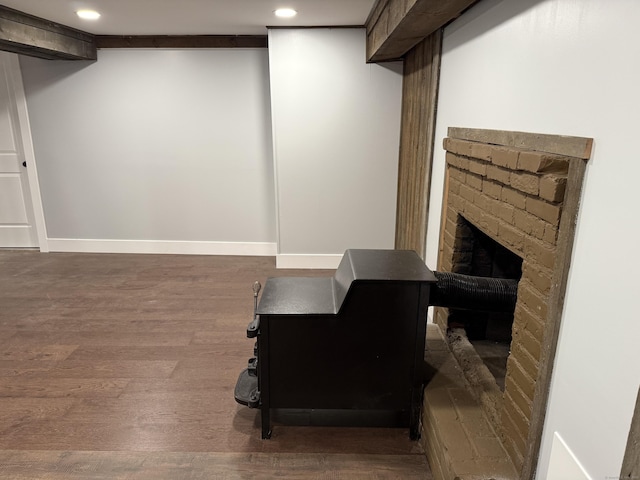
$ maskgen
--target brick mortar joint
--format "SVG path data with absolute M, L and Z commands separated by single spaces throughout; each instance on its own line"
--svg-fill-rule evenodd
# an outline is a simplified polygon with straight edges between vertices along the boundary
M 530 291 L 535 295 L 540 298 L 547 303 L 549 302 L 550 293 L 546 294 L 542 292 L 537 288 L 532 280 L 530 280 L 528 275 L 523 274 L 519 282 L 518 289 L 525 288 Z M 520 302 L 517 302 L 518 306 Z
M 513 464 L 512 456 L 505 447 L 502 437 L 500 424 L 493 424 L 489 421 L 483 406 L 476 401 L 476 404 L 479 408 L 479 412 L 486 423 L 486 427 L 492 432 L 504 455 L 500 457 L 487 457 L 480 454 L 475 437 L 484 438 L 480 435 L 473 435 L 468 429 L 464 421 L 461 426 L 465 436 L 473 448 L 473 461 L 478 461 L 478 467 L 482 469 L 483 460 L 488 458 L 505 470 L 502 474 L 496 477 L 505 480 L 515 480 L 518 468 Z M 440 442 L 431 442 L 425 450 L 427 456 L 436 455 L 435 462 L 440 470 L 443 466 L 440 461 L 445 460 L 447 474 L 452 475 L 456 474 L 456 461 L 446 454 L 447 448 L 453 447 L 444 445 Z M 438 433 L 426 429 L 429 423 L 437 430 L 437 422 L 425 422 L 424 419 L 432 420 L 434 413 L 430 411 L 429 406 L 426 402 L 422 415 L 422 423 L 421 427 L 425 437 L 434 438 L 439 437 Z M 455 358 L 445 334 L 436 340 L 442 342 L 447 354 Z M 470 392 L 468 381 L 463 375 L 460 383 L 456 382 L 454 388 Z M 452 407 L 459 413 L 455 400 L 446 385 L 437 386 L 438 390 L 443 388 L 447 390 L 446 396 L 450 399 Z M 478 470 L 479 474 L 486 470 Z
M 506 195 L 522 196 L 525 200 L 530 199 L 541 202 L 548 205 L 562 209 L 564 205 L 564 200 L 554 201 L 537 194 L 528 193 L 517 188 L 510 183 L 505 183 L 490 177 L 470 171 L 470 170 L 451 165 L 447 166 L 458 173 L 450 181 L 475 190 L 482 191 L 474 186 L 469 184 L 466 179 L 462 180 L 457 176 L 460 174 L 470 175 L 474 178 L 481 179 L 485 182 L 508 189 Z M 494 200 L 508 204 L 527 212 L 526 207 L 524 209 L 511 202 L 506 201 L 504 198 Z M 522 172 L 534 176 L 542 177 L 550 174 L 539 175 L 528 172 Z M 499 167 L 505 172 L 514 172 L 516 170 Z M 557 226 L 554 222 L 549 224 L 553 226 Z M 487 165 L 493 165 L 489 163 Z
M 557 243 L 552 243 L 544 238 L 525 232 L 512 221 L 508 221 L 491 211 L 481 207 L 475 202 L 473 202 L 466 197 L 472 194 L 468 191 L 463 195 L 458 195 L 465 207 L 461 209 L 450 206 L 457 214 L 469 220 L 469 215 L 466 210 L 476 209 L 487 217 L 495 219 L 499 223 L 508 229 L 513 229 L 522 237 L 523 243 L 527 241 L 555 251 L 557 247 Z M 537 216 L 530 212 L 511 203 L 496 199 L 471 186 L 465 184 L 461 184 L 474 192 L 474 200 L 476 195 L 482 195 L 487 203 L 497 204 L 497 208 L 513 208 L 513 213 L 518 212 L 530 216 L 538 222 L 543 228 L 547 227 L 557 232 L 559 224 L 553 223 Z M 494 236 L 498 239 L 504 239 L 500 233 L 492 233 L 491 231 L 490 236 Z M 480 225 L 472 221 L 474 226 L 487 233 Z
M 443 140 L 443 148 L 448 151 L 445 144 L 449 142 L 471 147 L 474 146 L 486 146 L 489 148 L 502 151 L 508 151 L 520 153 L 522 152 L 535 154 L 547 157 L 573 161 L 584 161 L 583 158 L 573 156 L 565 154 L 553 153 L 547 151 L 530 148 L 520 147 L 513 145 L 507 145 L 499 143 L 493 143 L 483 140 L 477 140 L 461 138 L 450 136 L 446 136 Z
M 447 150 L 445 147 L 445 152 L 463 160 L 469 162 L 479 162 L 487 166 L 493 166 L 509 172 L 522 173 L 526 173 L 537 176 L 540 180 L 544 177 L 551 178 L 566 179 L 568 174 L 568 162 L 573 161 L 583 161 L 582 159 L 551 154 L 546 153 L 533 150 L 519 149 L 516 147 L 502 147 L 505 151 L 510 152 L 516 155 L 515 162 L 516 166 L 507 166 L 501 163 L 497 163 L 491 158 L 479 158 L 469 153 L 465 154 L 452 150 Z M 553 170 L 524 168 L 518 165 L 518 160 L 521 153 L 528 154 L 539 155 L 550 159 L 557 162 L 567 162 L 567 168 Z M 464 171 L 469 171 L 469 168 L 462 167 L 447 159 L 446 163 L 448 167 L 457 168 Z M 480 142 L 469 142 L 475 145 L 501 148 L 499 146 Z

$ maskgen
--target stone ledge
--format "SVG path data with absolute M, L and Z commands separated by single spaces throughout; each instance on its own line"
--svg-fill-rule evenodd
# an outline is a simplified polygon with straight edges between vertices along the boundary
M 589 138 L 566 136 L 495 130 L 448 127 L 448 137 L 462 140 L 533 150 L 560 155 L 586 159 L 590 158 L 594 139 Z
M 454 358 L 439 327 L 434 324 L 428 324 L 425 358 L 430 376 L 424 394 L 422 421 L 422 441 L 435 480 L 489 480 L 515 480 L 518 475 L 497 434 L 486 418 L 481 407 L 474 399 L 461 369 Z

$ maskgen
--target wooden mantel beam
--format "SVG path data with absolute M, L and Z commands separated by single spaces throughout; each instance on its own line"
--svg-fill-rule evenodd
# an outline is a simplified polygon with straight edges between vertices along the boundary
M 97 58 L 95 37 L 91 34 L 74 29 L 0 5 L 0 50 L 41 58 L 50 59 L 85 60 L 93 60 Z
M 401 58 L 410 50 L 428 36 L 457 17 L 478 0 L 377 0 L 366 21 L 367 39 L 367 62 L 376 62 L 396 60 Z

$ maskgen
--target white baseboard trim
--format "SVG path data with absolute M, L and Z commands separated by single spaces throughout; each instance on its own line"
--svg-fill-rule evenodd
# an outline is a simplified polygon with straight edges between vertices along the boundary
M 224 242 L 202 241 L 170 241 L 148 240 L 108 240 L 86 239 L 71 239 L 49 238 L 47 240 L 49 251 L 54 252 L 103 253 L 167 254 L 206 255 L 269 256 L 275 256 L 277 252 L 277 243 L 263 242 Z
M 281 269 L 336 269 L 342 259 L 343 255 L 327 254 L 312 255 L 304 254 L 278 254 L 276 257 L 276 268 Z

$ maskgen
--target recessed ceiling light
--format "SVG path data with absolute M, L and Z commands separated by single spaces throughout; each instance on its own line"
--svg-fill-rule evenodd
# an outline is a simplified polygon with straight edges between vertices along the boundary
M 81 18 L 87 20 L 97 20 L 101 16 L 99 12 L 92 10 L 79 10 L 75 13 Z
M 294 17 L 297 13 L 297 11 L 293 9 L 289 8 L 280 8 L 282 9 L 278 9 L 274 12 L 276 16 L 284 18 L 289 18 Z

